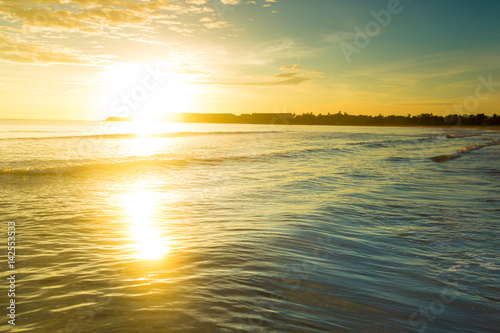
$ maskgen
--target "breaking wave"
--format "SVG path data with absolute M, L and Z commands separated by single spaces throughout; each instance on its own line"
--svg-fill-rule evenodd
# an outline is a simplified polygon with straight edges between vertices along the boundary
M 222 163 L 248 163 L 261 161 L 268 161 L 272 159 L 285 159 L 300 156 L 307 156 L 318 153 L 321 154 L 332 153 L 341 149 L 330 147 L 319 147 L 315 148 L 294 149 L 286 151 L 278 151 L 256 154 L 225 156 L 214 158 L 172 158 L 166 154 L 159 154 L 146 158 L 131 157 L 120 160 L 76 163 L 74 164 L 63 164 L 45 167 L 35 167 L 0 169 L 0 176 L 5 175 L 29 176 L 58 175 L 68 175 L 89 172 L 101 172 L 132 171 L 141 168 L 171 168 L 204 165 L 216 165 Z
M 496 139 L 492 141 L 484 144 L 480 144 L 472 145 L 460 148 L 456 153 L 445 155 L 440 155 L 432 157 L 431 158 L 432 161 L 440 163 L 450 160 L 462 157 L 463 155 L 482 148 L 495 145 L 500 145 L 500 141 Z

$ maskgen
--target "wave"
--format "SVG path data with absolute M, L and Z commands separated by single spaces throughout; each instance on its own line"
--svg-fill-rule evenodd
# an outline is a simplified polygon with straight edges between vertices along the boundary
M 433 135 L 433 136 L 413 138 L 407 139 L 391 139 L 372 141 L 363 141 L 347 143 L 347 145 L 364 146 L 370 148 L 387 148 L 401 145 L 401 144 L 405 145 L 413 143 L 416 144 L 430 143 L 435 141 L 440 140 L 445 136 L 443 135 Z
M 285 159 L 305 157 L 318 153 L 321 154 L 337 152 L 343 150 L 335 147 L 317 147 L 315 148 L 306 148 L 291 150 L 282 150 L 262 153 L 258 154 L 238 155 L 227 156 L 208 158 L 173 158 L 166 154 L 158 154 L 150 156 L 146 158 L 131 157 L 120 160 L 76 163 L 74 164 L 65 164 L 46 167 L 28 167 L 22 168 L 0 169 L 0 176 L 5 175 L 22 176 L 53 175 L 76 174 L 86 172 L 101 172 L 132 171 L 138 168 L 169 168 L 193 166 L 208 165 L 215 165 L 228 162 L 243 163 L 266 162 L 275 159 Z
M 482 134 L 480 133 L 457 133 L 453 134 L 450 134 L 446 135 L 446 138 L 450 139 L 459 138 L 463 138 L 477 136 Z
M 204 136 L 202 135 L 234 135 L 257 134 L 266 134 L 281 133 L 276 131 L 234 131 L 230 132 L 219 131 L 215 132 L 176 132 L 156 133 L 145 135 L 134 133 L 125 133 L 103 134 L 74 135 L 68 135 L 40 137 L 32 137 L 10 138 L 0 138 L 0 140 L 35 140 L 58 139 L 79 139 L 86 138 L 84 139 L 98 138 L 121 139 L 130 139 L 146 137 L 154 138 L 175 137 Z
M 440 155 L 432 157 L 431 158 L 432 161 L 440 163 L 450 160 L 462 157 L 463 155 L 482 148 L 495 145 L 500 145 L 500 140 L 496 139 L 492 141 L 484 144 L 480 144 L 472 145 L 460 148 L 457 152 L 452 154 L 446 155 Z
M 74 174 L 88 172 L 109 172 L 133 170 L 134 168 L 155 167 L 163 168 L 170 167 L 182 167 L 197 164 L 205 164 L 207 165 L 219 163 L 227 159 L 238 160 L 249 160 L 252 158 L 246 157 L 233 156 L 229 158 L 228 157 L 204 159 L 199 158 L 185 159 L 159 159 L 155 158 L 127 160 L 106 162 L 93 162 L 68 165 L 61 165 L 46 167 L 33 167 L 10 169 L 0 169 L 0 175 L 15 175 L 26 176 L 49 175 L 55 175 Z

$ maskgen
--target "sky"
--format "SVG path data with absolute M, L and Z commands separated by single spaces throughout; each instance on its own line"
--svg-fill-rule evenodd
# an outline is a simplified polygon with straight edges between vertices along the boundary
M 235 113 L 283 112 L 324 114 L 341 112 L 375 115 L 433 113 L 439 115 L 455 114 L 500 113 L 500 2 L 496 0 L 469 1 L 461 0 L 213 0 L 156 1 L 137 0 L 1 0 L 0 9 L 0 118 L 97 120 L 110 116 L 132 116 L 140 118 L 158 118 L 170 112 Z

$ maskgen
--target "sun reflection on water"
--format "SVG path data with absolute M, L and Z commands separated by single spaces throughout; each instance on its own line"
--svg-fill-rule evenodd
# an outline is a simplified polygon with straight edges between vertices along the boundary
M 161 146 L 161 142 L 157 138 L 147 137 L 137 137 L 129 141 L 129 148 L 131 152 L 135 155 L 140 156 L 147 156 L 155 154 L 159 150 Z
M 136 120 L 131 122 L 128 128 L 129 132 L 137 136 L 129 141 L 129 150 L 135 155 L 146 156 L 156 154 L 166 143 L 160 138 L 163 136 L 167 136 L 171 133 L 175 133 L 182 129 L 178 123 L 167 123 L 165 122 L 161 123 L 150 120 Z
M 143 259 L 161 259 L 170 251 L 170 245 L 168 239 L 162 236 L 162 231 L 154 225 L 152 217 L 158 200 L 158 194 L 152 191 L 143 190 L 133 192 L 124 197 L 123 203 L 127 212 L 130 222 L 130 231 L 134 241 L 134 245 L 136 252 L 136 258 Z

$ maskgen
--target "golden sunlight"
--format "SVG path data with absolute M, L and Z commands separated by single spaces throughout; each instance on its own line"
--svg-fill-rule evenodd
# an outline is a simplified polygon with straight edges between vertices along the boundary
M 130 230 L 134 243 L 136 254 L 136 258 L 143 259 L 161 259 L 170 249 L 170 241 L 161 235 L 161 230 L 153 224 L 152 216 L 154 212 L 158 199 L 157 194 L 152 191 L 147 191 L 143 190 L 131 193 L 124 197 L 123 204 L 127 211 L 130 222 Z
M 107 116 L 127 117 L 144 124 L 164 119 L 168 113 L 187 113 L 193 111 L 194 86 L 189 84 L 189 75 L 176 72 L 174 65 L 160 62 L 145 64 L 121 64 L 113 66 L 101 73 L 107 86 L 106 90 L 103 94 L 103 101 Z
M 144 131 L 145 132 L 135 132 L 140 136 L 130 140 L 128 145 L 131 153 L 137 156 L 147 156 L 152 155 L 158 151 L 162 147 L 162 142 L 155 138 L 147 137 L 148 132 Z

